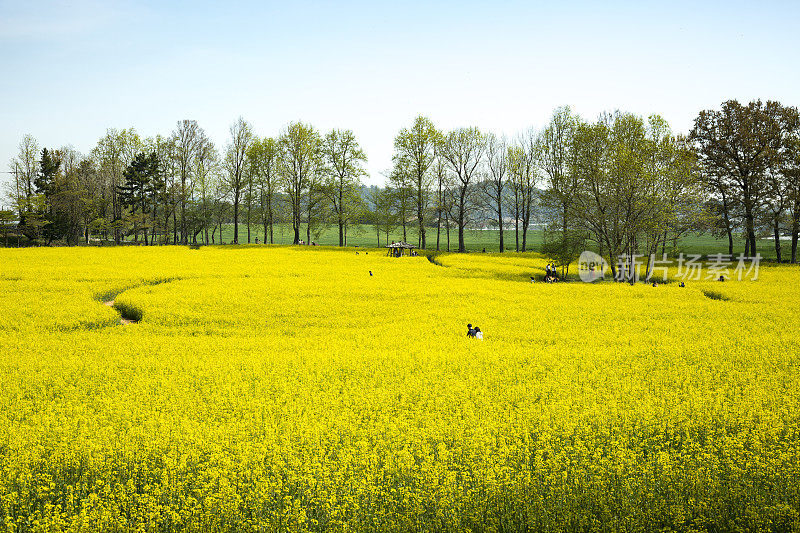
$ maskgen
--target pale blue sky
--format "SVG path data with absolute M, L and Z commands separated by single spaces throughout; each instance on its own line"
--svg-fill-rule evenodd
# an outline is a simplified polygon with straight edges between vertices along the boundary
M 253 2 L 249 3 L 183 2 L 11 2 L 0 0 L 0 162 L 3 168 L 16 153 L 21 136 L 31 132 L 42 146 L 57 147 L 68 143 L 87 153 L 108 128 L 135 127 L 141 135 L 169 134 L 179 119 L 196 119 L 221 149 L 226 143 L 229 125 L 240 115 L 252 123 L 257 135 L 276 135 L 289 121 L 301 119 L 324 131 L 334 127 L 353 129 L 370 159 L 368 183 L 381 183 L 380 171 L 390 167 L 393 137 L 418 114 L 427 115 L 442 129 L 469 125 L 511 136 L 529 127 L 542 128 L 556 106 L 568 105 L 589 120 L 603 111 L 619 109 L 646 115 L 659 112 L 679 132 L 687 132 L 700 109 L 716 107 L 724 100 L 776 99 L 788 105 L 800 105 L 800 2 L 467 2 Z

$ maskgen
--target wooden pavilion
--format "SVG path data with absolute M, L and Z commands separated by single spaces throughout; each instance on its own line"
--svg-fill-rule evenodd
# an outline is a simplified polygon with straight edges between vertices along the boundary
M 416 248 L 415 246 L 405 242 L 401 241 L 399 242 L 393 242 L 389 245 L 386 246 L 387 250 L 387 255 L 394 257 L 402 257 L 407 249 L 410 257 L 414 253 L 411 251 Z

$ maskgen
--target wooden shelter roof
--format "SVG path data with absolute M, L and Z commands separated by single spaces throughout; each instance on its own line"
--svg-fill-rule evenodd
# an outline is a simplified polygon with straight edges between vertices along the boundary
M 390 248 L 394 248 L 411 249 L 416 248 L 415 246 L 405 242 L 400 241 L 402 242 L 398 242 L 390 244 L 385 247 Z

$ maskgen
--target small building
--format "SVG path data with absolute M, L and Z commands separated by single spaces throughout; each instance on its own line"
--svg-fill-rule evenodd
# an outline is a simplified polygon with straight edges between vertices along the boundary
M 411 252 L 417 247 L 408 243 L 402 241 L 400 242 L 393 242 L 386 246 L 387 250 L 387 255 L 394 257 L 402 257 L 407 249 L 408 251 L 408 256 L 415 255 L 415 252 Z

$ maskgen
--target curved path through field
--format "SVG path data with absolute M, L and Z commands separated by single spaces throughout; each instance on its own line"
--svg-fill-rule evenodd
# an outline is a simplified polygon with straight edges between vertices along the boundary
M 134 323 L 138 322 L 137 321 L 124 318 L 120 313 L 120 317 L 119 321 L 120 325 L 128 325 Z M 113 300 L 103 301 L 104 305 L 114 308 L 114 306 L 115 300 L 111 299 Z

